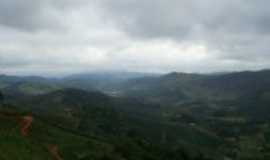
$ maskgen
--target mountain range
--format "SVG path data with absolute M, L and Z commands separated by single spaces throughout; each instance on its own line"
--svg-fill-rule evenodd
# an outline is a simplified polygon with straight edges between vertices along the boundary
M 0 137 L 4 143 L 0 147 L 0 151 L 8 151 L 1 154 L 0 158 L 9 160 L 18 159 L 15 155 L 21 155 L 22 160 L 27 159 L 31 156 L 38 160 L 51 158 L 68 160 L 95 159 L 176 159 L 184 160 L 201 159 L 268 159 L 270 155 L 270 119 L 269 115 L 270 95 L 270 70 L 254 71 L 213 74 L 170 73 L 166 74 L 120 73 L 81 74 L 60 78 L 26 77 L 0 75 L 0 117 L 3 127 L 0 131 Z M 27 135 L 20 134 L 25 118 L 29 120 L 29 116 L 32 122 Z

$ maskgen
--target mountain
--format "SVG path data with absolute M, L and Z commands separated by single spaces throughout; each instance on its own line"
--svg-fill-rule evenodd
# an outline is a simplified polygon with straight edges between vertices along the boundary
M 108 94 L 112 94 L 114 89 L 114 86 L 117 86 L 126 81 L 131 79 L 145 77 L 155 77 L 159 75 L 157 74 L 144 73 L 128 72 L 98 72 L 96 73 L 89 73 L 75 74 L 70 76 L 64 77 L 66 78 L 61 79 L 61 82 L 66 85 L 64 86 L 75 88 L 87 90 L 97 90 L 108 93 Z
M 29 94 L 33 95 L 44 94 L 61 88 L 61 86 L 58 82 L 57 79 L 50 79 L 41 77 L 31 76 L 22 77 L 14 76 L 0 75 L 0 90 L 1 90 L 7 94 L 21 94 L 19 95 Z
M 9 93 L 37 95 L 44 94 L 61 89 L 66 88 L 75 88 L 84 90 L 88 91 L 97 90 L 102 91 L 108 93 L 112 93 L 113 88 L 121 83 L 130 79 L 144 77 L 149 76 L 154 77 L 158 74 L 153 74 L 130 72 L 102 72 L 100 73 L 86 73 L 76 74 L 60 78 L 51 78 L 47 77 L 47 78 L 35 76 L 14 76 L 0 75 L 0 89 L 4 92 Z
M 164 102 L 167 104 L 172 103 L 176 104 L 184 101 L 191 100 L 201 99 L 218 100 L 230 100 L 239 98 L 247 94 L 260 90 L 267 90 L 270 83 L 270 71 L 266 70 L 255 72 L 240 72 L 224 74 L 198 74 L 172 73 L 168 74 L 157 77 L 143 78 L 134 79 L 126 81 L 120 86 L 116 90 L 124 95 L 144 98 L 157 103 Z

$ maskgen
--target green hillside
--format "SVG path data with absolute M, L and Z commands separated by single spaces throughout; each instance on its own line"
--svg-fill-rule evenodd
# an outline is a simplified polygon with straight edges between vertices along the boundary
M 130 79 L 126 79 L 108 88 L 104 86 L 100 91 L 84 88 L 77 79 L 72 79 L 77 82 L 75 88 L 68 88 L 66 79 L 51 80 L 34 77 L 23 78 L 11 77 L 0 78 L 0 83 L 4 84 L 0 94 L 0 137 L 1 141 L 0 148 L 0 158 L 10 160 L 25 159 L 89 160 L 93 159 L 154 160 L 201 160 L 205 159 L 214 160 L 224 159 L 241 160 L 249 159 L 264 160 L 269 159 L 270 147 L 270 129 L 269 106 L 270 102 L 269 71 L 262 71 L 258 72 L 246 72 L 203 75 L 195 74 L 172 73 L 167 75 Z M 22 131 L 22 118 L 32 115 L 33 121 L 28 132 Z M 88 81 L 86 76 L 83 81 Z
M 187 156 L 189 160 L 203 155 L 199 153 L 204 152 L 205 156 L 209 154 L 212 147 L 216 146 L 219 142 L 218 138 L 209 135 L 187 126 L 183 125 L 177 126 L 163 121 L 161 117 L 156 117 L 156 113 L 150 114 L 145 114 L 139 113 L 132 114 L 118 105 L 128 104 L 131 110 L 136 105 L 122 100 L 114 100 L 107 96 L 97 92 L 88 92 L 71 89 L 65 89 L 47 94 L 24 99 L 24 100 L 15 104 L 20 104 L 25 107 L 3 104 L 1 109 L 4 114 L 8 113 L 7 117 L 1 117 L 2 121 L 7 127 L 2 130 L 1 136 L 3 139 L 3 146 L 9 146 L 8 150 L 13 148 L 15 152 L 23 154 L 26 159 L 32 158 L 47 159 L 54 156 L 48 148 L 57 146 L 58 154 L 64 159 L 70 160 L 83 159 L 163 159 L 170 157 L 177 159 L 185 159 Z M 20 126 L 17 118 L 31 112 L 33 114 L 33 123 L 26 138 L 20 134 Z M 17 159 L 12 153 L 8 152 L 2 155 L 10 159 Z M 147 115 L 152 117 L 145 118 Z

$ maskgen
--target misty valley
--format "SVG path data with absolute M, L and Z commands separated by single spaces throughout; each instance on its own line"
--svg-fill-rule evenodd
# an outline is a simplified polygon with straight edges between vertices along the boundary
M 16 76 L 0 75 L 0 159 L 7 160 L 98 160 L 206 160 L 266 160 L 270 158 L 270 70 L 263 70 L 254 72 L 249 71 L 212 74 L 193 74 L 183 73 L 155 74 L 124 72 L 76 74 L 59 78 L 46 78 L 35 76 Z

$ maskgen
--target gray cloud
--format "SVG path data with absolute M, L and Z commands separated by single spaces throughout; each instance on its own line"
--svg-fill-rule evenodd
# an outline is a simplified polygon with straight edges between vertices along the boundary
M 62 71 L 86 71 L 103 69 L 142 71 L 173 71 L 203 72 L 231 70 L 270 68 L 270 12 L 268 8 L 270 2 L 266 0 L 255 1 L 251 0 L 171 0 L 167 1 L 161 0 L 59 0 L 25 0 L 0 0 L 0 73 L 16 73 L 16 70 L 36 73 L 39 69 L 48 74 L 55 68 L 54 74 Z
M 51 27 L 54 21 L 55 20 L 51 17 L 47 17 L 43 7 L 44 4 L 43 1 L 27 0 L 29 1 L 18 0 L 14 1 L 6 0 L 1 0 L 0 3 L 0 24 L 4 26 L 15 28 L 17 29 L 30 31 L 38 29 L 43 28 Z
M 66 27 L 63 21 L 65 17 L 65 12 L 70 11 L 81 5 L 87 1 L 81 0 L 76 1 L 70 0 L 25 0 L 0 0 L 0 25 L 17 29 L 30 32 L 34 31 L 54 29 L 59 29 L 58 31 Z
M 112 16 L 120 27 L 133 36 L 140 38 L 152 39 L 159 38 L 169 38 L 180 42 L 185 41 L 202 42 L 209 46 L 221 51 L 221 55 L 222 57 L 246 59 L 247 58 L 266 57 L 270 59 L 269 49 L 268 45 L 270 36 L 270 11 L 268 8 L 270 2 L 266 0 L 257 1 L 247 0 L 229 0 L 225 1 L 207 0 L 169 0 L 171 1 L 155 0 L 139 1 L 133 0 L 122 0 L 114 1 L 106 0 L 102 2 L 105 3 L 107 13 Z
M 197 30 L 201 29 L 200 32 L 208 32 L 219 31 L 235 33 L 241 32 L 248 33 L 257 33 L 268 34 L 270 31 L 269 27 L 270 23 L 270 10 L 267 8 L 270 3 L 266 0 L 257 1 L 247 0 L 229 0 L 225 1 L 205 0 L 169 0 L 171 1 L 155 0 L 140 1 L 134 0 L 120 0 L 116 1 L 106 0 L 102 0 L 103 4 L 108 14 L 113 16 L 116 21 L 118 21 L 120 27 L 124 27 L 129 32 L 136 34 L 142 34 L 139 36 L 167 37 L 174 37 L 176 36 L 180 39 L 182 39 L 181 34 L 187 34 L 191 35 Z

